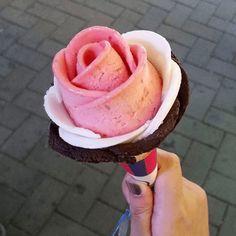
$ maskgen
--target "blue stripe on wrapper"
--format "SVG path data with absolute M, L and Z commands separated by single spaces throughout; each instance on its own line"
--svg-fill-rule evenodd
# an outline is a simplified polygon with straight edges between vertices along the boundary
M 133 164 L 128 164 L 129 168 L 132 170 L 133 174 L 134 175 L 139 177 L 146 176 L 148 174 L 146 169 L 145 160 L 143 160 L 138 162 L 137 162 Z

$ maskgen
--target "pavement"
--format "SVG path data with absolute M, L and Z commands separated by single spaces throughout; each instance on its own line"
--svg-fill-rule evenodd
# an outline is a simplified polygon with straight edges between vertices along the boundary
M 162 148 L 176 153 L 180 156 L 184 176 L 202 186 L 208 193 L 210 230 L 212 236 L 229 236 L 236 235 L 236 122 L 236 0 L 230 0 L 106 0 L 0 0 L 0 179 L 0 223 L 4 224 L 8 236 L 75 236 L 106 236 L 111 234 L 112 229 L 126 206 L 121 190 L 121 183 L 124 173 L 116 164 L 83 164 L 61 157 L 47 147 L 47 137 L 48 119 L 43 108 L 43 97 L 52 80 L 51 63 L 54 54 L 66 45 L 72 36 L 82 29 L 92 25 L 106 25 L 123 32 L 135 29 L 146 29 L 158 32 L 168 39 L 174 52 L 180 59 L 189 76 L 191 91 L 191 99 L 187 112 L 175 131 L 162 143 Z

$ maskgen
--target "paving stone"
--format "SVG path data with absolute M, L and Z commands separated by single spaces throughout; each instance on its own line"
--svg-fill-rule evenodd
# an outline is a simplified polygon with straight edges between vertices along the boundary
M 25 65 L 29 67 L 38 71 L 42 70 L 48 63 L 48 58 L 45 56 L 35 51 L 20 45 L 16 44 L 15 44 L 11 47 L 10 47 L 6 54 L 9 58 Z
M 35 168 L 52 176 L 68 184 L 69 184 L 73 183 L 77 174 L 83 170 L 84 166 L 80 163 L 74 161 L 68 158 L 66 158 L 60 155 L 56 152 L 52 150 L 48 147 L 48 137 L 44 135 L 42 139 L 41 139 L 33 150 L 28 157 L 26 162 L 28 167 Z
M 3 9 L 3 7 L 4 7 L 9 4 L 9 0 L 1 0 L 0 4 L 0 8 Z
M 234 114 L 236 114 L 236 81 L 228 80 L 230 79 L 225 79 L 222 83 L 222 84 L 219 90 L 215 99 L 214 100 L 214 106 L 218 107 L 217 108 L 225 110 L 230 112 Z
M 77 235 L 86 236 L 94 236 L 98 235 L 94 233 L 85 228 L 78 224 L 56 213 L 54 213 L 49 221 L 40 233 L 39 236 L 50 236 L 54 235 L 59 236 L 66 236 L 64 235 L 73 236 L 79 236 Z
M 0 145 L 4 143 L 11 134 L 13 132 L 11 130 L 5 127 L 1 126 L 0 127 Z
M 178 125 L 177 124 L 176 131 L 177 131 L 181 134 L 185 135 L 190 138 L 192 138 L 196 140 L 212 146 L 214 147 L 218 147 L 223 137 L 223 131 L 221 131 L 219 130 L 204 124 L 196 120 L 189 118 L 185 116 L 185 118 L 184 116 Z
M 221 147 L 219 151 L 215 163 L 214 161 L 213 169 L 217 170 L 219 172 L 236 180 L 236 175 L 235 171 L 236 165 L 235 154 L 234 156 L 236 149 L 235 143 L 236 139 L 236 136 L 235 136 L 228 134 L 227 134 L 224 139 L 222 143 Z
M 59 202 L 65 193 L 67 189 L 65 185 L 47 177 L 35 190 L 33 194 L 27 200 L 14 219 L 14 224 L 19 227 L 30 233 L 35 235 L 40 229 L 50 216 L 53 211 L 55 207 Z
M 222 32 L 221 32 L 217 30 L 198 23 L 190 20 L 189 20 L 184 24 L 183 29 L 190 33 L 191 33 L 199 37 L 201 37 L 210 40 L 214 42 L 218 42 L 221 36 Z
M 106 175 L 111 175 L 114 171 L 117 165 L 118 164 L 112 163 L 107 163 L 103 162 L 105 163 L 88 163 L 87 165 L 100 171 L 103 173 L 108 174 Z
M 10 7 L 6 7 L 0 12 L 0 16 L 9 21 L 26 28 L 30 28 L 37 22 L 37 18 L 24 12 L 24 13 L 20 10 Z
M 175 1 L 183 4 L 194 8 L 197 6 L 200 0 L 175 0 Z
M 20 9 L 20 10 L 24 10 L 26 9 L 34 3 L 34 0 L 15 0 L 11 2 L 11 6 L 13 6 Z
M 1 20 L 0 21 L 0 52 L 2 52 L 8 48 L 9 48 L 10 44 L 11 46 L 13 42 L 20 37 L 25 34 L 25 29 L 16 25 L 11 24 L 8 22 Z
M 179 60 L 182 62 L 183 62 L 188 53 L 190 49 L 187 47 L 175 42 L 169 42 L 171 46 L 171 48 L 175 55 L 177 55 Z
M 129 22 L 135 24 L 141 19 L 142 15 L 133 11 L 129 9 L 125 9 L 122 13 L 120 17 L 120 18 L 125 19 Z
M 1 56 L 0 57 L 0 69 L 1 67 L 0 74 L 1 76 L 5 76 L 9 74 L 14 68 L 14 64 L 7 59 Z
M 26 157 L 26 156 L 38 141 L 43 134 L 47 129 L 47 122 L 35 116 L 31 116 L 26 120 L 24 122 L 12 135 L 4 144 L 2 147 L 2 151 L 17 159 L 21 160 Z
M 40 71 L 32 81 L 29 86 L 29 88 L 44 95 L 51 85 L 51 84 L 53 81 L 53 72 L 52 74 L 51 62 L 49 65 L 45 67 L 42 71 Z
M 30 47 L 35 48 L 46 38 L 47 38 L 49 34 L 55 30 L 55 26 L 52 24 L 45 21 L 41 20 L 29 31 L 19 40 L 20 43 Z
M 186 63 L 185 62 L 183 66 L 186 71 L 188 75 L 189 80 L 194 82 L 199 83 L 210 88 L 216 89 L 220 87 L 220 82 L 221 84 L 222 77 L 206 70 L 190 64 Z
M 233 60 L 233 63 L 236 64 L 236 54 Z
M 7 231 L 7 235 L 12 236 L 29 236 L 29 234 L 25 232 L 24 231 L 19 229 L 12 225 L 9 225 L 6 230 Z
M 183 45 L 188 46 L 186 47 L 191 47 L 194 43 L 196 39 L 196 37 L 192 35 L 182 31 L 182 30 L 177 29 L 173 27 L 162 24 L 158 29 L 157 32 L 165 37 L 170 40 L 172 40 Z
M 125 32 L 133 30 L 134 26 L 134 25 L 127 20 L 122 18 L 119 18 L 113 22 L 112 27 L 113 28 L 119 32 L 121 33 L 125 33 Z
M 57 8 L 74 16 L 77 17 L 81 18 L 85 20 L 90 20 L 92 17 L 96 12 L 96 10 L 92 9 L 77 3 L 75 3 L 71 1 L 67 0 L 62 0 L 64 1 L 60 1 L 60 3 L 57 7 Z
M 55 7 L 60 10 L 69 14 L 83 19 L 89 21 L 87 20 L 91 20 L 91 19 L 96 12 L 95 10 L 85 6 L 79 3 L 79 1 L 75 2 L 74 2 L 67 0 L 50 0 L 52 1 L 44 0 L 39 0 L 39 2 L 46 4 L 44 5 L 49 5 L 54 8 Z
M 216 45 L 216 44 L 213 43 L 207 40 L 199 38 L 190 51 L 190 52 L 187 58 L 187 61 L 191 63 L 200 67 L 205 67 L 207 64 Z
M 143 1 L 141 0 L 111 0 L 111 2 L 113 2 L 125 7 L 132 10 L 136 11 L 140 13 L 146 13 L 149 7 L 150 6 Z
M 228 61 L 232 61 L 236 52 L 236 44 L 235 46 L 236 38 L 232 35 L 228 34 L 224 34 L 222 38 L 222 39 L 217 46 L 214 51 L 214 55 L 219 58 Z
M 211 125 L 229 132 L 236 134 L 236 117 L 223 111 L 214 108 L 210 108 L 205 119 L 205 122 Z
M 186 154 L 189 147 L 191 143 L 191 140 L 184 137 L 174 132 L 174 134 L 172 131 L 172 133 L 167 136 L 167 137 L 161 145 L 160 147 L 165 150 L 169 151 L 170 152 L 176 153 L 182 159 Z
M 97 25 L 106 26 L 110 26 L 111 24 L 114 20 L 113 18 L 105 14 L 100 12 L 96 12 L 93 16 L 88 22 L 86 25 L 86 27 Z
M 97 0 L 86 0 L 85 4 L 88 6 L 92 8 L 94 8 L 98 11 L 100 11 L 112 16 L 117 17 L 118 17 L 123 10 L 123 8 L 113 3 L 105 1 L 106 0 L 95 1 Z
M 30 81 L 35 75 L 35 72 L 22 66 L 16 66 L 16 68 L 6 77 L 1 81 L 0 86 L 0 97 L 5 100 L 8 101 L 12 101 L 14 97 L 20 93 L 27 85 Z
M 200 2 L 196 8 L 194 10 L 192 16 L 191 14 L 191 19 L 204 24 L 208 23 L 208 22 L 212 16 L 216 9 L 216 6 L 212 4 L 205 2 Z
M 43 118 L 48 119 L 48 117 L 44 109 L 43 103 L 44 101 L 42 96 L 37 93 L 34 92 L 27 89 L 25 89 L 21 94 L 14 99 L 13 103 L 24 109 L 37 115 L 42 117 Z
M 2 32 L 0 32 L 1 37 L 0 38 L 0 51 L 1 53 L 8 48 L 9 48 L 10 44 L 11 46 L 14 41 L 14 38 L 8 35 L 4 34 L 3 35 L 3 31 L 1 28 Z
M 230 206 L 227 213 L 226 217 L 222 226 L 219 233 L 219 236 L 234 235 L 236 234 L 236 226 L 235 222 L 236 214 L 236 208 L 232 206 Z
M 5 107 L 7 102 L 3 100 L 0 99 L 0 109 L 3 109 L 4 107 L 4 105 Z
M 236 24 L 229 22 L 229 23 L 226 28 L 225 31 L 229 33 L 234 35 L 235 37 L 236 35 Z
M 224 2 L 223 0 L 217 9 L 215 13 L 215 15 L 219 17 L 227 20 L 231 20 L 234 15 L 236 11 L 236 2 L 233 0 L 224 0 Z
M 219 200 L 211 196 L 208 196 L 208 203 L 209 215 L 209 219 L 210 223 L 214 224 L 215 225 L 220 226 L 223 222 L 224 214 L 226 210 L 227 205 L 226 203 Z
M 169 11 L 175 6 L 175 2 L 172 0 L 164 0 L 166 1 L 160 0 L 145 0 L 145 1 L 154 5 L 160 8 L 162 8 Z
M 148 11 L 140 21 L 139 20 L 138 27 L 145 29 L 155 31 L 155 30 L 163 21 L 167 15 L 166 11 L 163 10 L 155 7 L 153 7 L 148 10 Z
M 216 92 L 213 90 L 201 85 L 196 85 L 193 89 L 190 98 L 189 106 L 187 108 L 186 114 L 194 118 L 201 120 L 203 119 L 206 113 L 212 102 Z
M 173 10 L 169 13 L 167 19 L 166 17 L 165 23 L 170 24 L 170 25 L 179 28 L 177 27 L 182 27 L 184 23 L 188 18 L 190 15 L 192 11 L 192 9 L 186 6 L 180 5 L 181 4 L 176 4 Z
M 24 201 L 24 197 L 13 191 L 7 186 L 1 183 L 0 184 L 0 193 L 1 191 L 0 198 L 0 222 L 3 224 L 7 224 L 16 213 L 22 205 Z
M 63 48 L 64 48 L 64 45 L 57 42 L 53 40 L 49 39 L 45 39 L 42 44 L 38 47 L 38 51 L 42 52 L 48 56 L 52 57 L 59 51 Z
M 76 34 L 81 30 L 84 25 L 84 21 L 81 20 L 77 18 L 71 17 L 69 17 L 58 29 L 53 35 L 53 39 L 54 38 L 60 42 L 64 43 L 62 44 L 67 44 L 73 37 Z
M 12 104 L 8 103 L 1 109 L 0 123 L 8 128 L 12 129 L 16 129 L 27 117 L 29 114 L 26 112 L 22 110 L 16 106 Z
M 34 15 L 41 18 L 45 20 L 47 20 L 60 26 L 63 22 L 64 23 L 68 16 L 68 15 L 64 13 L 54 9 L 51 7 L 46 6 L 41 4 L 36 3 L 32 5 L 27 11 L 33 15 Z
M 121 187 L 121 184 L 125 174 L 125 171 L 120 167 L 118 167 L 115 172 L 109 179 L 109 181 L 105 186 L 100 196 L 100 199 L 104 202 L 105 202 L 114 207 L 122 211 L 124 211 L 126 207 L 127 204 L 124 198 Z
M 207 2 L 212 3 L 216 5 L 219 5 L 220 4 L 222 0 L 206 0 Z
M 210 171 L 210 173 L 207 179 L 205 186 L 206 191 L 212 195 L 217 197 L 222 200 L 226 201 L 232 204 L 236 204 L 236 199 L 235 197 L 236 193 L 236 189 L 235 180 L 233 180 L 222 175 L 216 172 L 212 171 Z
M 205 179 L 212 164 L 214 157 L 216 153 L 216 150 L 205 145 L 195 142 L 194 141 L 183 163 L 183 175 L 187 178 L 194 182 L 195 182 L 200 185 L 202 185 Z
M 18 37 L 23 35 L 26 31 L 28 29 L 25 29 L 20 26 L 13 24 L 12 23 L 2 19 L 0 19 L 1 31 L 0 30 L 1 36 L 3 32 L 7 32 L 9 35 L 14 36 L 16 37 L 14 38 L 18 38 Z
M 97 197 L 101 191 L 107 179 L 107 176 L 99 172 L 88 167 L 86 167 L 77 177 L 75 182 L 75 186 L 71 189 L 70 190 L 66 196 L 62 201 L 59 206 L 59 211 L 68 216 L 72 218 L 77 222 L 81 222 L 87 214 L 90 209 L 93 205 Z M 76 205 L 77 207 L 74 206 Z
M 121 212 L 118 211 L 98 201 L 97 201 L 89 214 L 86 218 L 84 222 L 85 225 L 90 228 L 97 232 L 99 232 L 104 235 L 111 235 L 112 231 L 115 226 L 121 215 Z
M 217 236 L 218 231 L 217 227 L 213 226 L 214 225 L 209 225 L 210 236 Z
M 226 20 L 222 19 L 218 17 L 212 16 L 209 22 L 208 21 L 208 25 L 221 31 L 224 31 L 227 27 L 229 22 Z
M 1 162 L 0 169 L 0 183 L 4 183 L 6 184 L 20 193 L 27 196 L 31 194 L 37 186 L 41 183 L 43 179 L 43 175 L 37 171 L 29 169 L 22 164 L 6 156 L 0 156 L 0 164 Z
M 236 79 L 235 74 L 236 76 L 236 69 L 235 65 L 232 64 L 215 58 L 213 58 L 215 57 L 211 58 L 209 62 L 207 67 L 208 69 L 218 73 L 224 76 L 234 79 Z

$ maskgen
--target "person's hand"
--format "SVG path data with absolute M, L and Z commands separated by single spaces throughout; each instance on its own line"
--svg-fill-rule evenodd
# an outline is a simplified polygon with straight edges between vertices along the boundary
M 131 236 L 201 236 L 205 236 L 209 235 L 208 222 L 208 213 L 207 198 L 204 190 L 199 186 L 182 177 L 182 175 L 179 158 L 174 154 L 157 149 L 157 160 L 159 169 L 157 179 L 154 186 L 154 192 L 144 183 L 134 180 L 131 176 L 127 174 L 124 179 L 122 185 L 123 192 L 126 199 L 130 206 L 131 214 Z

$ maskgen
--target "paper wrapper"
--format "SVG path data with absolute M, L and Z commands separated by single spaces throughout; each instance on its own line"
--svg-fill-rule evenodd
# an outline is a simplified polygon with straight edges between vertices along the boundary
M 139 181 L 145 182 L 149 184 L 147 185 L 153 185 L 156 179 L 158 167 L 157 162 L 157 154 L 156 149 L 154 149 L 150 152 L 141 154 L 141 155 L 136 156 L 136 160 L 137 162 L 133 164 L 129 163 L 120 163 L 120 166 L 128 173 L 134 178 Z

